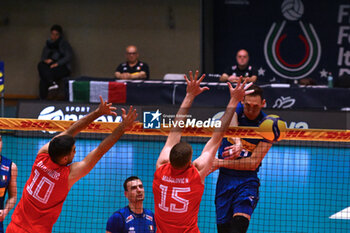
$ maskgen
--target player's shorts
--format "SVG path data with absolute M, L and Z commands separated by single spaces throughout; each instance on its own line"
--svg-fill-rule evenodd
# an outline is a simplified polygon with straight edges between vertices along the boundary
M 235 177 L 223 174 L 224 173 L 220 172 L 216 188 L 216 193 L 215 200 L 217 220 L 217 224 L 223 224 L 231 220 L 234 213 L 243 213 L 247 214 L 251 216 L 258 202 L 259 198 L 259 189 L 260 183 L 258 177 Z

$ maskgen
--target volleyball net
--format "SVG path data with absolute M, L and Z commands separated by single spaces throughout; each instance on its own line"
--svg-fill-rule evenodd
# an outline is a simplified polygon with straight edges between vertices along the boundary
M 350 232 L 350 131 L 342 130 L 316 130 L 288 129 L 285 140 L 274 144 L 265 157 L 260 168 L 258 175 L 260 179 L 260 194 L 259 201 L 251 220 L 248 232 Z M 53 232 L 105 232 L 107 220 L 115 211 L 126 206 L 128 202 L 124 195 L 123 182 L 128 176 L 137 176 L 142 180 L 145 190 L 144 208 L 154 211 L 152 184 L 156 161 L 170 129 L 143 129 L 142 124 L 137 123 L 131 130 L 127 132 L 99 162 L 92 171 L 73 186 L 63 206 L 62 212 L 57 222 L 54 226 Z M 18 168 L 17 188 L 19 201 L 25 184 L 30 175 L 31 169 L 38 151 L 46 143 L 56 134 L 52 132 L 66 130 L 73 122 L 69 121 L 51 121 L 45 120 L 0 118 L 0 129 L 2 133 L 3 142 L 2 155 L 14 161 Z M 199 212 L 198 224 L 201 232 L 216 232 L 215 193 L 218 171 L 215 171 L 206 178 L 205 189 Z M 78 138 L 76 144 L 76 155 L 73 162 L 80 161 L 92 150 L 97 147 L 101 140 L 119 124 L 113 123 L 93 122 Z M 206 142 L 212 133 L 210 129 L 196 128 L 189 128 L 184 131 L 183 141 L 189 142 L 193 148 L 193 160 L 199 156 Z M 253 138 L 259 138 L 255 128 L 230 128 L 225 135 L 230 137 Z M 8 226 L 13 209 L 3 223 Z

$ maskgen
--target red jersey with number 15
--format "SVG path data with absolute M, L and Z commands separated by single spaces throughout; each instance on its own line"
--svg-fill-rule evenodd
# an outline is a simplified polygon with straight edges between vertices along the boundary
M 170 232 L 173 233 L 196 233 L 200 232 L 197 224 L 199 208 L 204 189 L 204 185 L 202 183 L 197 169 L 192 165 L 186 169 L 180 170 L 173 168 L 169 162 L 167 164 L 160 166 L 156 171 L 154 175 L 153 188 L 155 207 L 155 218 L 157 226 L 157 232 L 164 233 Z
M 22 232 L 29 232 L 42 233 L 51 232 L 54 224 L 60 215 L 63 204 L 69 192 L 68 182 L 68 178 L 70 170 L 69 166 L 62 166 L 55 163 L 51 160 L 49 154 L 44 153 L 38 155 L 33 165 L 31 174 L 23 190 L 23 194 L 12 216 L 12 220 L 8 228 L 11 229 L 11 224 L 15 224 L 12 229 L 22 228 Z

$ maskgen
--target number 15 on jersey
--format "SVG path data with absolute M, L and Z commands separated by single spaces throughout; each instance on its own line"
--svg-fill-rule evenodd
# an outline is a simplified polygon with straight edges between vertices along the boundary
M 179 196 L 179 194 L 184 193 L 188 193 L 191 191 L 190 187 L 184 187 L 186 188 L 180 187 L 170 187 L 170 190 L 169 187 L 161 184 L 159 187 L 161 190 L 161 203 L 158 203 L 159 208 L 164 211 L 166 212 L 179 213 L 186 213 L 188 209 L 189 201 Z M 168 191 L 170 195 L 170 191 L 171 193 L 170 200 L 167 200 Z M 170 206 L 166 206 L 167 201 L 170 203 Z

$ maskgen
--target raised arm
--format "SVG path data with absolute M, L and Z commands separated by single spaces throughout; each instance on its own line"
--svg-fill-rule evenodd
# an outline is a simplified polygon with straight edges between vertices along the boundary
M 221 120 L 221 128 L 216 128 L 211 138 L 207 143 L 204 148 L 201 155 L 195 160 L 193 164 L 197 169 L 201 177 L 203 184 L 205 178 L 209 173 L 211 169 L 212 165 L 216 152 L 218 149 L 225 132 L 229 126 L 237 105 L 239 101 L 243 100 L 245 94 L 251 93 L 253 91 L 245 91 L 251 84 L 244 87 L 247 81 L 245 81 L 242 85 L 240 79 L 237 84 L 236 88 L 232 87 L 231 83 L 227 83 L 229 88 L 230 94 L 230 99 L 225 112 Z
M 67 135 L 75 136 L 79 133 L 95 120 L 99 117 L 103 115 L 112 115 L 116 116 L 117 114 L 113 111 L 117 109 L 116 108 L 111 106 L 112 105 L 111 103 L 107 103 L 107 101 L 104 101 L 100 95 L 100 104 L 98 108 L 94 111 L 85 116 L 73 124 L 66 130 L 62 132 L 56 136 Z M 39 150 L 39 154 L 42 153 L 48 153 L 48 149 L 49 143 L 47 143 Z
M 69 187 L 70 187 L 81 178 L 88 174 L 96 164 L 109 149 L 118 141 L 120 137 L 124 134 L 125 130 L 132 126 L 137 116 L 136 110 L 134 110 L 132 106 L 129 109 L 128 115 L 123 108 L 122 110 L 123 114 L 122 115 L 123 120 L 117 128 L 113 130 L 111 134 L 101 142 L 99 146 L 89 153 L 82 161 L 74 163 L 70 166 L 69 183 Z
M 186 120 L 186 116 L 196 96 L 209 89 L 208 87 L 200 87 L 200 82 L 204 79 L 205 75 L 202 75 L 198 80 L 198 75 L 199 73 L 197 69 L 194 78 L 191 70 L 189 73 L 189 80 L 186 75 L 184 77 L 186 81 L 187 85 L 186 91 L 186 95 L 177 113 L 175 118 L 175 122 L 183 121 Z M 182 127 L 181 129 L 178 125 L 172 129 L 168 136 L 166 143 L 161 152 L 157 161 L 156 168 L 164 164 L 169 162 L 169 155 L 171 150 L 173 146 L 180 142 L 182 131 Z

